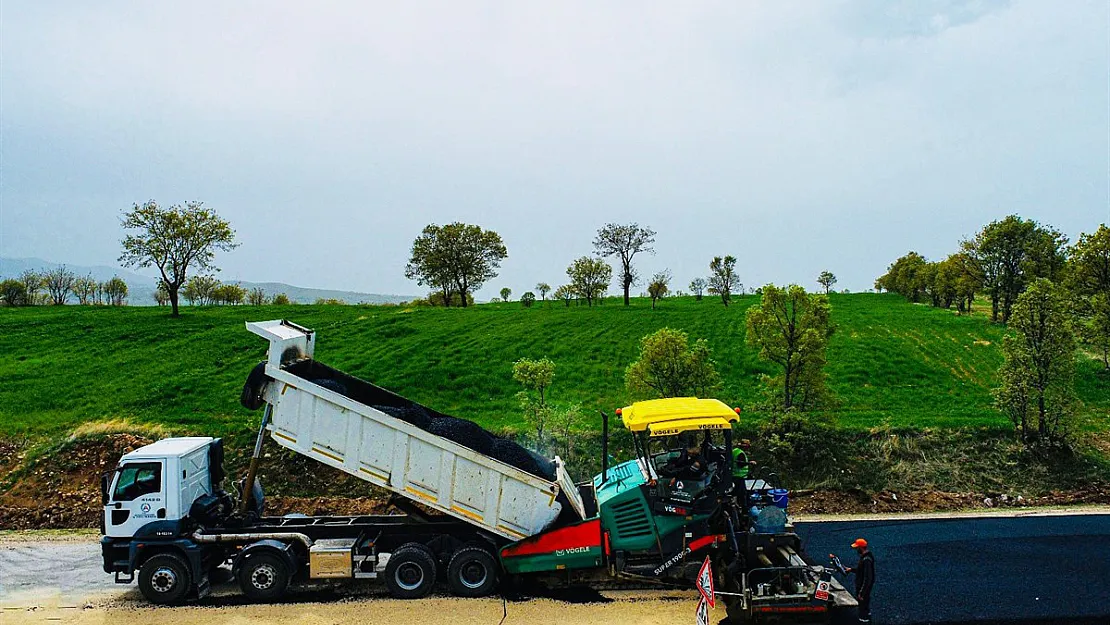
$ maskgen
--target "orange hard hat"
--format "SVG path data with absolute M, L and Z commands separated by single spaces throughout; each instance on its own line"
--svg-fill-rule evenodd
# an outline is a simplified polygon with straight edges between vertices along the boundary
M 866 540 L 862 538 L 858 538 L 852 543 L 851 547 L 853 549 L 862 547 L 867 548 L 868 544 Z

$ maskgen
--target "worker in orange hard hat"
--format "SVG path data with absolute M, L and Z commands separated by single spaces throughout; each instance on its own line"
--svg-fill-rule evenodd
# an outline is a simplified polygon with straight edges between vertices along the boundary
M 871 623 L 871 594 L 875 579 L 875 564 L 874 555 L 870 552 L 867 540 L 863 538 L 858 538 L 850 545 L 860 555 L 856 567 L 845 568 L 845 573 L 855 573 L 856 598 L 859 604 L 858 617 L 860 623 Z

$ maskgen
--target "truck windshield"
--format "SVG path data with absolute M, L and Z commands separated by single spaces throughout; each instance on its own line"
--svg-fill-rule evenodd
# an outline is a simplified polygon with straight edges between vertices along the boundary
M 132 463 L 124 465 L 119 471 L 119 476 L 113 494 L 113 501 L 130 501 L 144 495 L 160 492 L 161 488 L 161 463 L 155 462 L 147 463 Z

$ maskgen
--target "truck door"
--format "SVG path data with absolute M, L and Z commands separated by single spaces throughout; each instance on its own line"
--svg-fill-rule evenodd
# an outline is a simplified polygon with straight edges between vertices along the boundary
M 166 509 L 167 501 L 165 483 L 164 461 L 143 460 L 127 462 L 118 468 L 112 482 L 109 501 L 105 508 L 105 535 L 112 537 L 132 537 L 138 529 L 147 524 L 166 517 Z

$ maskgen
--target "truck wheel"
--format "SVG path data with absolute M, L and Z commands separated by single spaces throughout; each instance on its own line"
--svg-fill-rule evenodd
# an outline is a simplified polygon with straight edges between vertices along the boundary
M 162 605 L 177 605 L 183 602 L 192 587 L 191 573 L 187 564 L 183 558 L 174 554 L 159 554 L 147 559 L 140 569 L 138 579 L 140 589 L 144 597 L 152 603 Z
M 490 595 L 498 583 L 498 569 L 495 559 L 484 549 L 477 546 L 468 546 L 460 548 L 452 557 L 447 568 L 448 582 L 452 590 L 456 595 L 464 597 L 482 597 Z
M 435 585 L 437 565 L 433 553 L 425 546 L 418 543 L 406 543 L 391 554 L 384 572 L 386 586 L 393 597 L 401 599 L 414 599 L 424 597 L 431 593 Z
M 248 556 L 241 566 L 238 575 L 239 584 L 243 593 L 252 600 L 261 601 L 272 601 L 280 597 L 285 591 L 288 586 L 290 576 L 287 564 L 282 557 L 274 553 L 260 553 Z

